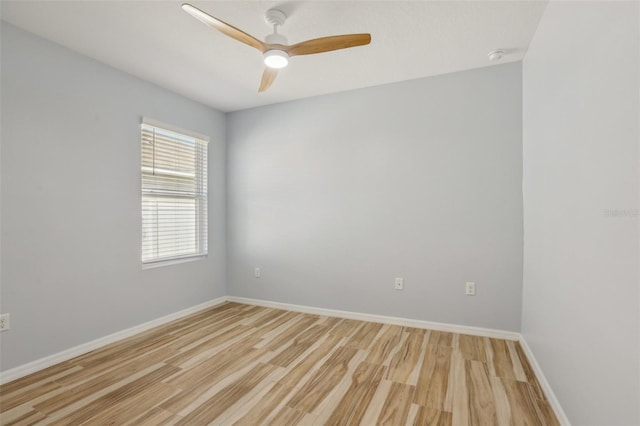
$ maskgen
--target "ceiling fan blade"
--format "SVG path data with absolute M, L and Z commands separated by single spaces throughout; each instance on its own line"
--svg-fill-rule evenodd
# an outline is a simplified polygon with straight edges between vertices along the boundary
M 216 18 L 193 6 L 187 3 L 184 3 L 181 8 L 190 15 L 211 27 L 234 39 L 257 49 L 263 53 L 266 49 L 265 44 L 261 41 L 239 29 Z
M 353 47 L 370 44 L 371 38 L 371 34 L 350 34 L 346 35 L 332 36 L 309 40 L 286 47 L 286 50 L 289 56 L 304 55 L 320 53 Z
M 263 92 L 267 90 L 271 85 L 275 79 L 278 73 L 277 69 L 269 68 L 270 67 L 265 67 L 260 84 L 258 91 L 259 92 Z

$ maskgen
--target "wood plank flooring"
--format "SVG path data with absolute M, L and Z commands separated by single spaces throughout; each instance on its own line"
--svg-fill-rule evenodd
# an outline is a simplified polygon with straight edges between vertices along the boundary
M 298 425 L 558 425 L 557 421 L 520 346 L 517 342 L 291 312 L 235 303 L 224 303 L 0 386 L 0 424 L 5 425 Z

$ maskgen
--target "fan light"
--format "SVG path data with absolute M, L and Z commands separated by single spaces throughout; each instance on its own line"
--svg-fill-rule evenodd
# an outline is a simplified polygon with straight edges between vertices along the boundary
M 264 63 L 267 67 L 277 69 L 283 68 L 287 66 L 289 61 L 289 55 L 285 51 L 281 50 L 273 49 L 275 50 L 269 50 L 264 53 Z

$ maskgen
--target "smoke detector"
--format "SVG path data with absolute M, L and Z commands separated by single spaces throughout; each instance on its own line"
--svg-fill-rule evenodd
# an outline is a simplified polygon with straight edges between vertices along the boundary
M 488 56 L 491 61 L 496 61 L 501 59 L 505 53 L 503 50 L 498 49 L 496 50 L 492 50 L 492 51 L 488 53 Z

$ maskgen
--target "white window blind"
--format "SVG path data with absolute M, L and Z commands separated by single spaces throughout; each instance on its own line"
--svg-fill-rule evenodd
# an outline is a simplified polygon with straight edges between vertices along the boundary
M 142 123 L 141 139 L 142 213 L 142 263 L 147 264 L 206 255 L 208 238 L 207 225 L 207 151 L 208 141 L 149 124 Z

